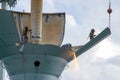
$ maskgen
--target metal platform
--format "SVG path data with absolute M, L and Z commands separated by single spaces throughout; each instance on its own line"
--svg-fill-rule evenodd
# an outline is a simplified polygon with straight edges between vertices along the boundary
M 88 50 L 96 45 L 107 37 L 111 34 L 110 28 L 108 27 L 106 28 L 99 34 L 94 38 L 89 41 L 89 42 L 82 46 L 77 47 L 80 49 L 77 49 L 76 53 L 75 53 L 77 57 L 79 56 Z M 74 57 L 71 57 L 66 61 L 71 62 L 69 61 L 73 60 Z

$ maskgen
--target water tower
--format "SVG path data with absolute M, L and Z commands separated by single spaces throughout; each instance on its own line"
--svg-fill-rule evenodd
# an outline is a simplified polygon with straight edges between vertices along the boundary
M 80 55 L 104 39 L 111 34 L 110 30 L 108 27 L 106 28 L 98 35 L 93 39 L 88 42 L 82 46 L 72 46 L 69 44 L 61 46 L 62 41 L 63 41 L 65 25 L 65 13 L 42 13 L 42 0 L 32 0 L 31 7 L 31 13 L 19 12 L 12 11 L 6 10 L 6 5 L 8 5 L 11 7 L 15 5 L 16 1 L 17 0 L 0 0 L 2 4 L 2 10 L 0 10 L 0 59 L 4 64 L 3 66 L 5 67 L 11 80 L 59 80 L 59 78 L 67 64 L 74 59 L 74 55 L 78 56 Z M 27 26 L 33 31 L 28 34 L 29 39 L 28 42 L 21 42 L 22 28 L 23 30 L 24 26 Z

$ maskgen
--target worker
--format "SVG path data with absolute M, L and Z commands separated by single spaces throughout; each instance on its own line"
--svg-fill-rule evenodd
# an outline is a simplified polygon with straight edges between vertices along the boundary
M 72 46 L 69 42 L 68 44 L 65 44 L 61 46 L 67 50 L 72 50 Z
M 93 29 L 92 28 L 89 34 L 89 36 L 90 40 L 94 38 L 96 35 L 94 35 L 95 30 Z
M 29 30 L 27 26 L 25 26 L 23 30 L 22 38 L 23 42 L 28 42 L 28 36 L 27 36 L 29 31 L 32 31 L 30 30 Z

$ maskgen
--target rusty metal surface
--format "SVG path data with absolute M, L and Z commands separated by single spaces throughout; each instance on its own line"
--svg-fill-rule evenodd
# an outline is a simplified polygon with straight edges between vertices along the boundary
M 59 45 L 57 46 L 61 45 L 62 41 L 63 41 L 65 26 L 65 13 L 44 13 L 43 15 L 42 22 L 43 26 L 42 24 L 42 41 L 41 39 L 40 44 L 48 44 Z M 18 30 L 18 32 L 22 33 L 22 30 L 26 25 L 27 27 L 28 25 L 29 29 L 31 29 L 31 25 L 30 21 L 32 21 L 31 18 L 31 17 L 30 13 L 18 12 L 13 12 L 15 19 Z M 29 41 L 31 41 L 31 33 L 28 34 L 29 38 Z M 20 28 L 18 27 L 22 27 L 22 29 L 18 29 Z

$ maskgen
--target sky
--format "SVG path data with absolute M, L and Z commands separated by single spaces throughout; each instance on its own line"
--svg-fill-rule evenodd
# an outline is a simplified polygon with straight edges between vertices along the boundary
M 120 75 L 120 32 L 119 22 L 120 20 L 120 0 L 111 0 L 111 7 L 113 11 L 111 15 L 111 30 L 112 34 L 107 38 L 89 50 L 83 54 L 78 57 L 77 60 L 76 60 L 74 60 L 68 64 L 67 68 L 65 69 L 60 77 L 61 80 L 119 80 L 120 78 L 119 73 Z M 43 13 L 48 13 L 65 12 L 66 14 L 65 34 L 63 42 L 63 44 L 67 43 L 71 43 L 73 46 L 82 45 L 83 45 L 89 41 L 88 37 L 89 31 L 90 33 L 91 28 L 93 28 L 97 31 L 95 32 L 96 36 L 98 34 L 107 27 L 108 27 L 109 20 L 107 11 L 109 4 L 109 0 L 43 0 Z M 18 3 L 15 8 L 13 8 L 11 9 L 17 11 L 21 11 L 25 10 L 26 12 L 30 12 L 30 0 L 23 0 L 19 0 Z M 77 61 L 77 65 L 76 62 L 76 61 Z

